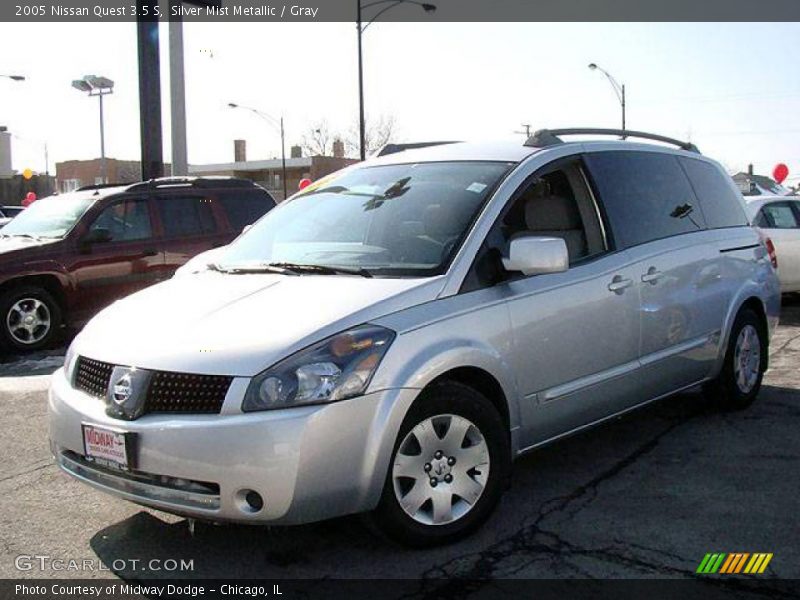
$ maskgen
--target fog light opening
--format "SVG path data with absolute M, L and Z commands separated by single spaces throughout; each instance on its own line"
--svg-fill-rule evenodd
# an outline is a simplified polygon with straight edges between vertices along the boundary
M 263 497 L 256 491 L 249 489 L 243 489 L 238 491 L 237 496 L 237 502 L 239 509 L 243 512 L 252 514 L 260 512 L 263 509 L 264 503 Z

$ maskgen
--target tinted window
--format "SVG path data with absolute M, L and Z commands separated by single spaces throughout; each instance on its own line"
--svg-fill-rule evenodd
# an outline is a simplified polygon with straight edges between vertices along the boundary
M 747 219 L 739 198 L 731 187 L 731 183 L 721 171 L 713 165 L 703 161 L 686 158 L 681 158 L 680 161 L 685 169 L 691 184 L 700 203 L 700 207 L 708 227 L 715 228 L 742 226 L 747 225 Z
M 614 237 L 618 247 L 628 247 L 667 237 L 704 229 L 702 214 L 692 206 L 696 201 L 688 181 L 675 156 L 650 152 L 622 151 L 609 151 L 588 154 L 587 161 L 602 202 L 610 219 Z
M 112 241 L 131 241 L 149 238 L 152 234 L 148 204 L 146 199 L 128 199 L 111 205 L 104 209 L 91 225 L 90 230 L 105 229 L 110 233 Z
M 230 224 L 233 230 L 240 231 L 246 226 L 253 223 L 275 206 L 274 202 L 266 193 L 258 191 L 230 191 L 219 194 L 219 201 L 226 213 Z
M 203 197 L 190 197 L 160 197 L 157 201 L 166 237 L 179 237 L 206 234 L 214 232 L 216 228 L 211 207 L 211 201 Z
M 785 202 L 767 204 L 763 207 L 760 214 L 764 216 L 758 221 L 765 224 L 758 226 L 777 229 L 793 229 L 798 228 L 798 223 L 797 216 L 790 203 Z

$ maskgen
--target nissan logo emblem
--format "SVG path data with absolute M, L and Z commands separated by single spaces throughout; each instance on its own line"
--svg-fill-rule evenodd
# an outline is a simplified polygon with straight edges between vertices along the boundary
M 120 406 L 122 406 L 129 400 L 133 393 L 133 389 L 130 374 L 126 374 L 118 380 L 114 386 L 112 394 L 114 403 Z

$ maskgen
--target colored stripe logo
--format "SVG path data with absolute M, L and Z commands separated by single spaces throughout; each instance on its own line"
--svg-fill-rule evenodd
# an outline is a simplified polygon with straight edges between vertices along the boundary
M 773 553 L 707 553 L 697 568 L 696 573 L 701 574 L 762 574 L 773 557 Z

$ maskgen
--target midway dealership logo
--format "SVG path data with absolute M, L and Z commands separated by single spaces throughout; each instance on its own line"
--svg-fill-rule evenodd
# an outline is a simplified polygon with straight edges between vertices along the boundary
M 773 557 L 773 553 L 707 553 L 702 560 L 697 568 L 696 573 L 701 574 L 762 574 Z

